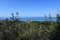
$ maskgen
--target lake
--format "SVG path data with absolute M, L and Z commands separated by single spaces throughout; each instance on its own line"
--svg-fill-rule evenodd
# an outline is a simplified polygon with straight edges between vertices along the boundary
M 27 17 L 23 18 L 20 18 L 21 20 L 26 21 L 28 20 L 33 21 L 46 21 L 44 20 L 49 21 L 50 19 L 51 18 L 40 17 Z M 56 19 L 57 18 L 53 17 L 51 19 L 52 21 L 56 21 Z
M 49 21 L 50 21 L 50 18 L 46 17 L 48 18 L 42 17 L 21 17 L 20 20 L 23 21 L 46 21 L 44 20 Z M 5 20 L 7 18 L 5 17 L 0 17 L 0 20 Z M 56 21 L 56 17 L 52 17 L 51 19 L 52 21 Z M 9 18 L 8 18 L 9 20 L 11 19 Z

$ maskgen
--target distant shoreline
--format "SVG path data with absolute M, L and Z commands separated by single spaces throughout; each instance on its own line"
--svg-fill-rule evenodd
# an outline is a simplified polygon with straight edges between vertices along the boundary
M 18 20 L 25 21 L 45 21 L 45 20 L 49 21 L 51 19 L 49 17 L 45 18 L 46 17 L 20 17 L 20 19 Z M 56 21 L 56 17 L 51 17 L 52 22 L 53 21 Z M 0 17 L 0 20 L 6 20 L 6 17 Z M 10 18 L 7 19 L 12 20 Z

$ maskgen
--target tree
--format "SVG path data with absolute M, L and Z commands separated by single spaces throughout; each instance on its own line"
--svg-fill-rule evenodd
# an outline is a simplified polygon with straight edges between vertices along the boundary
M 45 21 L 47 21 L 47 17 L 45 13 L 44 17 L 45 15 Z
M 18 20 L 19 22 L 20 17 L 19 19 L 19 12 L 16 12 L 16 18 L 15 16 L 17 22 Z
M 49 16 L 50 22 L 52 21 L 51 18 L 51 14 L 49 12 Z
M 57 21 L 59 24 L 60 20 L 60 15 L 58 13 L 57 15 Z
M 14 13 L 10 14 L 12 15 L 11 19 L 14 20 L 15 18 Z

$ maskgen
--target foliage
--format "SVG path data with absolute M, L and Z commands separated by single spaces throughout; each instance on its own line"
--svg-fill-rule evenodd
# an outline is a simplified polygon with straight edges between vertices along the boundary
M 55 40 L 55 36 L 56 37 L 55 35 L 58 34 L 56 32 L 58 31 L 59 35 L 60 34 L 58 30 L 58 26 L 57 28 L 58 25 L 60 27 L 58 24 L 60 24 L 60 21 L 59 23 L 51 21 L 42 21 L 44 22 L 36 21 L 27 21 L 29 22 L 25 21 L 20 21 L 19 17 L 18 19 L 18 11 L 16 14 L 17 16 L 15 17 L 13 13 L 11 19 L 12 20 L 5 19 L 7 20 L 3 21 L 5 22 L 0 25 L 0 40 Z M 57 25 L 56 26 L 56 24 L 57 24 Z M 59 27 L 59 29 L 60 29 L 60 28 Z

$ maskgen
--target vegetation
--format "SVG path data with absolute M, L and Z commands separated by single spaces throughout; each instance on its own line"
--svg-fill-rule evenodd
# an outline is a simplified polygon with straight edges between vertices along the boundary
M 38 21 L 20 21 L 18 15 L 18 11 L 16 14 L 16 18 L 12 12 L 12 15 L 11 20 L 8 20 L 8 18 L 2 23 L 0 23 L 0 40 L 60 40 L 60 16 L 58 14 L 57 16 L 57 20 L 58 21 L 54 22 L 51 20 L 51 16 L 49 16 L 50 20 L 51 21 L 42 21 L 44 22 Z M 49 13 L 49 15 L 50 15 L 50 14 Z

